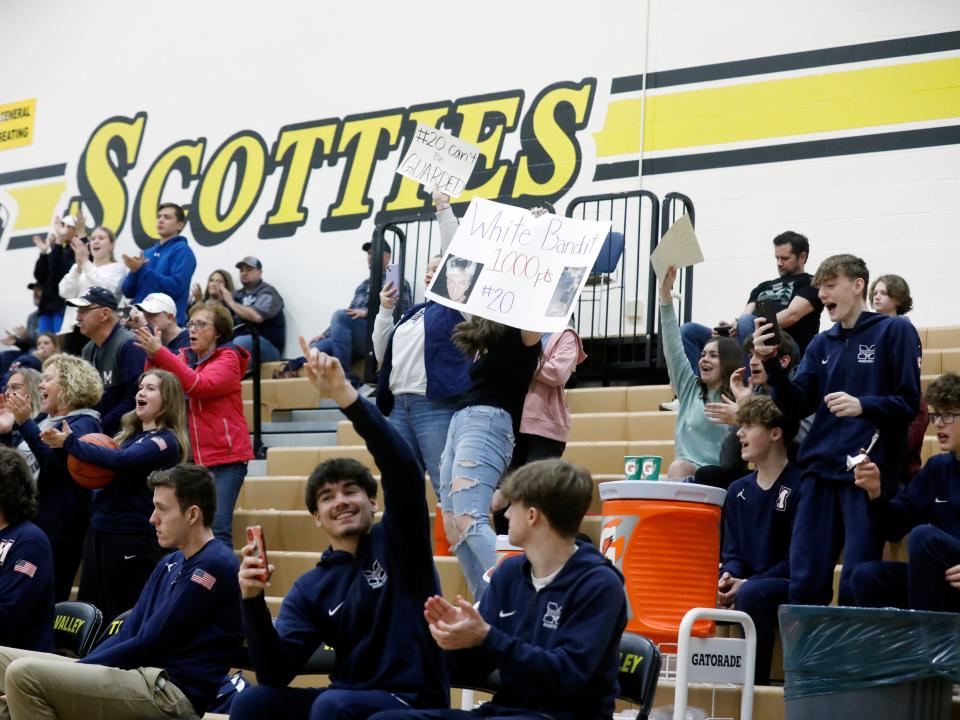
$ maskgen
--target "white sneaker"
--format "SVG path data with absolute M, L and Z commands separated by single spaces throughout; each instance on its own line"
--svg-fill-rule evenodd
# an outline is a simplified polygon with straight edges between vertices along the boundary
M 679 412 L 679 400 L 675 397 L 672 401 L 668 402 L 660 403 L 658 408 L 662 411 L 668 411 Z

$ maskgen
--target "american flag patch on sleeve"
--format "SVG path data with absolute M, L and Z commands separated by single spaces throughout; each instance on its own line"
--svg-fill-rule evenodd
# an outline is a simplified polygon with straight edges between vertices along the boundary
M 16 562 L 14 566 L 14 572 L 19 572 L 33 578 L 38 568 L 29 561 L 21 559 Z
M 168 446 L 163 438 L 158 436 L 154 436 L 150 438 L 162 451 L 166 450 Z
M 216 578 L 211 574 L 197 567 L 191 576 L 191 581 L 196 583 L 202 586 L 208 590 L 211 590 L 216 582 Z

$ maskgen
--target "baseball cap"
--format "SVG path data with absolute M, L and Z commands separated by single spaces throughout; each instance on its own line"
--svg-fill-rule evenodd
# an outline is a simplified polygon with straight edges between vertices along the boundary
M 362 251 L 366 252 L 370 251 L 372 246 L 372 242 L 368 241 L 362 245 Z M 383 254 L 391 254 L 392 251 L 387 243 L 384 243 L 382 247 L 383 247 Z
M 32 290 L 36 289 L 36 288 L 40 287 L 39 283 L 33 282 L 32 282 L 27 285 L 27 289 Z
M 94 306 L 105 307 L 112 310 L 118 310 L 118 305 L 117 298 L 114 292 L 102 287 L 95 286 L 88 289 L 84 295 L 80 297 L 66 300 L 67 304 L 79 308 Z
M 235 267 L 239 268 L 242 266 L 246 266 L 257 269 L 262 269 L 262 265 L 260 260 L 253 256 L 247 256 L 242 259 L 236 263 Z
M 176 315 L 177 309 L 175 302 L 169 295 L 162 293 L 151 293 L 144 298 L 141 302 L 134 304 L 134 307 L 145 313 L 154 314 L 163 313 Z

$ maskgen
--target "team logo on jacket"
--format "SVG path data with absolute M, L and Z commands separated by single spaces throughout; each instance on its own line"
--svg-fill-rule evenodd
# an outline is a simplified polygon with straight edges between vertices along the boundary
M 869 345 L 859 344 L 858 361 L 859 363 L 870 364 L 874 363 L 876 354 L 875 345 Z
M 547 607 L 543 619 L 542 627 L 549 629 L 557 629 L 558 627 L 562 610 L 562 607 L 555 602 L 547 602 Z
M 13 540 L 2 540 L 0 543 L 0 565 L 4 565 L 3 564 L 10 549 L 15 541 Z
M 775 506 L 776 510 L 783 511 L 787 510 L 787 500 L 792 491 L 790 487 L 781 487 L 777 499 Z
M 104 386 L 112 384 L 112 370 L 103 370 L 102 372 L 103 382 Z
M 364 577 L 372 589 L 377 589 L 383 586 L 387 580 L 387 574 L 378 560 L 375 560 L 371 569 L 367 571 L 361 571 Z

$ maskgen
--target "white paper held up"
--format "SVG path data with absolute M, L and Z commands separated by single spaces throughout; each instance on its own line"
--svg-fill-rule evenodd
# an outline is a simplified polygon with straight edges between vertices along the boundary
M 650 259 L 658 279 L 662 279 L 668 267 L 673 266 L 681 268 L 703 262 L 704 258 L 688 215 L 684 214 L 681 218 L 674 223 L 660 240 Z

